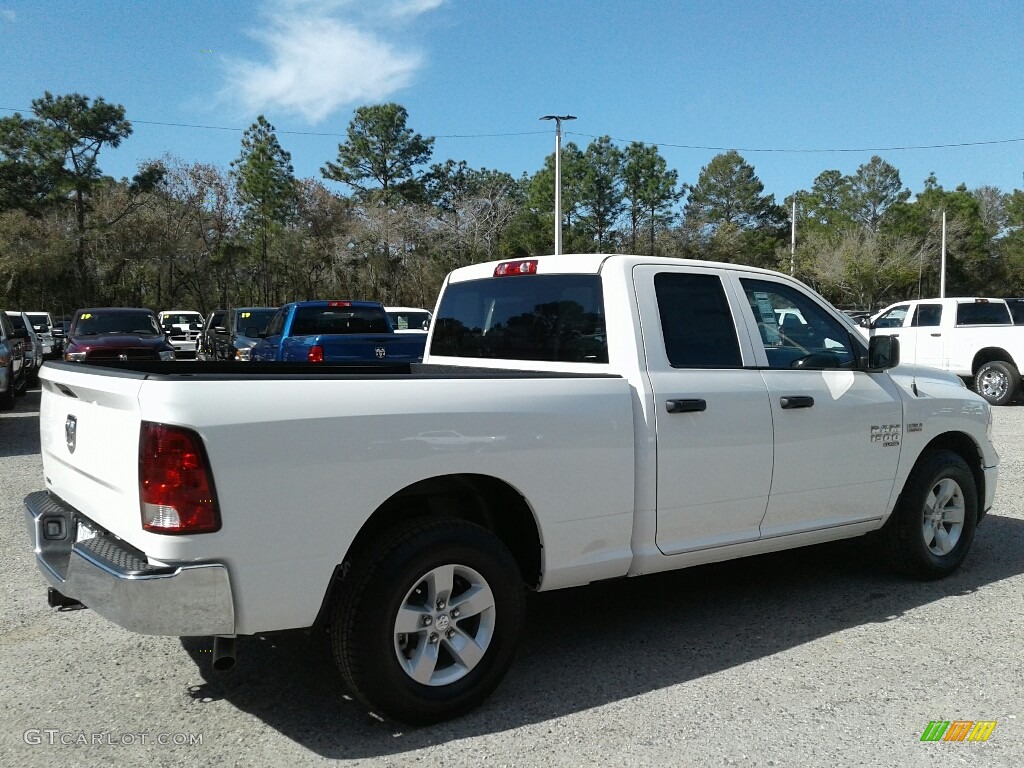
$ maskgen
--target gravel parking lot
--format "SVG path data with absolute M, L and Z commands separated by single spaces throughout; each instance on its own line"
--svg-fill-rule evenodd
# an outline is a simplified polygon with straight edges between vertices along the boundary
M 457 721 L 418 730 L 371 718 L 350 700 L 334 668 L 325 636 L 296 633 L 239 639 L 236 669 L 224 674 L 211 671 L 211 641 L 133 635 L 85 610 L 59 612 L 48 608 L 24 529 L 21 498 L 43 486 L 38 434 L 38 389 L 0 415 L 0 765 L 299 766 L 336 762 L 356 766 L 848 766 L 1024 766 L 1024 687 L 1021 616 L 1024 610 L 1024 406 L 996 409 L 994 438 L 1003 461 L 995 508 L 979 529 L 972 552 L 960 572 L 941 582 L 915 583 L 891 575 L 875 564 L 863 540 L 530 597 L 528 627 L 519 657 L 504 683 L 482 708 Z M 987 743 L 920 742 L 921 734 L 931 720 L 985 720 L 998 722 Z

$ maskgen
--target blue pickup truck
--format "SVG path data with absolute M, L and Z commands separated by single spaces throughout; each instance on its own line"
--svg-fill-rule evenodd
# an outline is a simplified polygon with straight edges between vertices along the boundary
M 367 362 L 395 363 L 418 362 L 423 358 L 426 335 L 395 334 L 381 303 L 368 301 L 320 301 L 293 302 L 283 305 L 272 318 L 251 353 L 251 359 L 257 361 L 326 363 Z

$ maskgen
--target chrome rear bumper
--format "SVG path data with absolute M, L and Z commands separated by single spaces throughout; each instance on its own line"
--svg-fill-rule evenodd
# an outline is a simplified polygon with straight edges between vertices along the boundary
M 232 593 L 227 567 L 219 563 L 176 565 L 153 565 L 140 553 L 110 534 L 100 531 L 93 537 L 76 541 L 79 520 L 95 531 L 99 528 L 73 508 L 43 490 L 31 494 L 24 499 L 27 527 L 40 571 L 51 585 L 65 596 L 75 599 L 102 616 L 127 629 L 141 634 L 185 636 L 233 635 L 235 623 Z

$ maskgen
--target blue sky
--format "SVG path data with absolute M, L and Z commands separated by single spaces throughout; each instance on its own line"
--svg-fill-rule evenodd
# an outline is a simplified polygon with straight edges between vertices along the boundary
M 391 101 L 407 107 L 411 129 L 436 139 L 433 160 L 453 159 L 518 175 L 537 171 L 554 148 L 553 125 L 537 121 L 542 114 L 575 114 L 579 120 L 565 124 L 565 140 L 584 146 L 597 135 L 656 144 L 681 181 L 692 182 L 720 148 L 738 148 L 777 199 L 810 186 L 818 172 L 833 168 L 849 174 L 877 153 L 899 169 L 904 184 L 916 192 L 931 171 L 944 187 L 993 185 L 1005 191 L 1024 187 L 1024 4 L 1016 0 L 971 2 L 791 1 L 649 2 L 645 0 L 269 0 L 259 2 L 0 1 L 0 107 L 26 110 L 46 89 L 55 94 L 77 92 L 124 105 L 135 132 L 121 147 L 101 154 L 101 169 L 114 176 L 131 176 L 142 161 L 166 154 L 225 167 L 239 155 L 241 132 L 150 124 L 171 123 L 246 129 L 261 112 L 274 124 L 299 176 L 320 178 L 319 168 L 334 157 L 356 106 Z M 972 143 L 976 146 L 890 149 Z

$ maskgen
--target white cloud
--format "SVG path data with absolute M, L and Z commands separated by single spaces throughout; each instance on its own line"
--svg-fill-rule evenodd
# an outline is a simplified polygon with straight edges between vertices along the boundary
M 400 19 L 404 22 L 438 7 L 444 0 L 388 0 L 376 3 L 372 17 L 365 16 L 350 0 L 278 0 L 275 6 L 264 14 L 264 27 L 252 35 L 267 49 L 266 61 L 228 60 L 226 96 L 239 102 L 249 112 L 282 111 L 300 115 L 314 125 L 343 106 L 383 100 L 410 83 L 415 73 L 423 65 L 423 56 L 418 52 L 400 49 L 386 38 Z
M 444 3 L 445 0 L 398 0 L 385 9 L 393 18 L 399 18 L 415 16 L 434 10 Z

